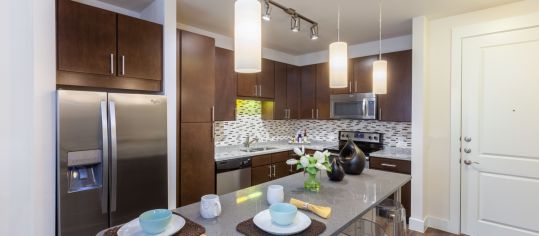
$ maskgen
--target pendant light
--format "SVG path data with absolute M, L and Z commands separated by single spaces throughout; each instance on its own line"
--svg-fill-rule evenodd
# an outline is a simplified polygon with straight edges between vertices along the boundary
M 378 60 L 373 62 L 373 74 L 372 76 L 373 84 L 372 86 L 374 94 L 387 94 L 387 61 L 381 59 L 381 48 L 382 38 L 381 34 L 382 30 L 382 4 L 381 0 L 379 0 L 379 56 Z
M 338 37 L 337 42 L 334 42 L 329 45 L 329 72 L 330 88 L 346 88 L 348 85 L 348 55 L 347 42 L 340 42 L 340 6 L 338 6 L 338 14 L 337 29 Z
M 235 59 L 235 71 L 239 73 L 256 73 L 261 71 L 261 3 L 257 0 L 236 0 L 235 5 L 234 45 Z

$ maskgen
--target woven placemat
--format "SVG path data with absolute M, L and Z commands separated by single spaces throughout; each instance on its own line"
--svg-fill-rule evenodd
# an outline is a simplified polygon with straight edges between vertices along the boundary
M 273 234 L 270 234 L 262 230 L 255 225 L 253 221 L 253 218 L 251 218 L 238 224 L 236 228 L 237 231 L 247 236 L 270 236 Z M 311 225 L 305 230 L 299 233 L 293 235 L 310 236 L 317 236 L 323 233 L 326 229 L 326 225 L 323 223 L 319 221 L 312 219 L 311 220 Z
M 175 213 L 173 214 L 179 215 L 183 218 L 185 219 L 186 223 L 182 229 L 175 234 L 172 235 L 174 236 L 199 236 L 204 234 L 205 232 L 205 228 L 198 224 L 179 214 Z M 111 228 L 105 232 L 104 232 L 103 236 L 117 236 L 117 232 L 121 227 L 122 225 Z

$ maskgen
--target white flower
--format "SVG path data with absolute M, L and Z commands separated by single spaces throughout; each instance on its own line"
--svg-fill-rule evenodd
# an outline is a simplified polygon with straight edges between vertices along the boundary
M 324 156 L 325 157 L 329 157 L 330 155 L 329 151 L 327 150 L 326 150 L 323 152 Z
M 309 161 L 307 157 L 306 156 L 302 156 L 300 159 L 300 162 L 303 167 L 308 167 L 309 163 Z
M 304 155 L 304 151 L 301 150 L 297 147 L 294 148 L 294 153 L 301 157 L 302 156 Z
M 290 159 L 286 161 L 286 164 L 289 165 L 295 165 L 299 162 L 295 159 Z
M 326 166 L 325 166 L 320 163 L 316 163 L 315 166 L 317 168 L 320 170 L 327 170 Z
M 316 151 L 314 154 L 314 155 L 315 160 L 316 158 L 317 164 L 321 164 L 324 163 L 325 159 L 325 157 L 323 153 L 319 151 Z

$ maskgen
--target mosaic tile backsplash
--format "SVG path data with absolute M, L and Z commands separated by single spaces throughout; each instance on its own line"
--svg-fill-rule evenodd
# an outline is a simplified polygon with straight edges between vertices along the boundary
M 297 131 L 306 129 L 309 137 L 316 140 L 338 142 L 338 131 L 345 130 L 358 130 L 368 132 L 379 132 L 384 134 L 384 143 L 386 146 L 399 147 L 411 147 L 411 123 L 407 122 L 386 122 L 367 120 L 261 120 L 261 102 L 250 100 L 237 100 L 237 108 L 236 121 L 221 121 L 215 122 L 215 136 L 216 146 L 238 145 L 242 143 L 249 133 L 252 137 L 258 137 L 260 142 L 284 140 L 291 138 Z

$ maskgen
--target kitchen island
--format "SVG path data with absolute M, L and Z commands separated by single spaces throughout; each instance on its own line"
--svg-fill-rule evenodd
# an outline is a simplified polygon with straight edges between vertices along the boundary
M 331 216 L 327 219 L 323 219 L 312 213 L 303 210 L 308 216 L 326 224 L 326 229 L 322 235 L 337 235 L 382 201 L 394 193 L 398 200 L 400 197 L 400 188 L 412 178 L 408 175 L 369 169 L 365 169 L 361 175 L 357 176 L 347 175 L 342 182 L 331 182 L 324 173 L 322 177 L 322 189 L 317 193 L 305 191 L 302 186 L 306 177 L 301 173 L 296 174 L 220 196 L 222 208 L 222 214 L 215 219 L 205 219 L 200 216 L 199 202 L 173 210 L 206 228 L 206 235 L 242 235 L 235 230 L 238 224 L 254 216 L 259 212 L 268 208 L 269 206 L 266 200 L 266 190 L 268 185 L 277 184 L 284 186 L 285 199 L 287 203 L 291 197 L 314 204 L 332 207 Z

